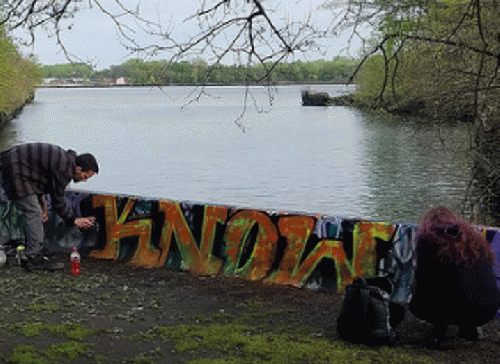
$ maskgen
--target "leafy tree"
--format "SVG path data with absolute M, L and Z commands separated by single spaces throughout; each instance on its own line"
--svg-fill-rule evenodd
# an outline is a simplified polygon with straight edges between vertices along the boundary
M 71 63 L 69 64 L 46 65 L 42 67 L 43 74 L 45 78 L 56 78 L 60 79 L 75 78 L 82 78 L 86 79 L 90 78 L 93 73 L 92 69 L 86 64 L 80 63 Z
M 35 87 L 40 82 L 40 71 L 38 66 L 33 61 L 23 58 L 19 53 L 9 37 L 6 36 L 4 31 L 0 27 L 0 113 L 7 114 L 11 114 L 20 106 L 33 95 Z
M 238 65 L 220 65 L 213 66 L 200 59 L 190 62 L 184 61 L 180 62 L 152 61 L 147 62 L 140 59 L 131 59 L 118 66 L 112 66 L 108 69 L 93 73 L 86 64 L 62 64 L 43 66 L 43 77 L 63 79 L 74 78 L 83 78 L 83 80 L 108 78 L 113 79 L 124 77 L 132 84 L 163 85 L 180 84 L 184 85 L 207 84 L 229 85 L 242 84 L 251 84 L 257 79 L 263 78 L 267 72 L 266 68 L 260 65 L 256 65 L 249 68 Z M 343 59 L 332 61 L 280 63 L 271 73 L 270 77 L 274 82 L 287 83 L 309 83 L 313 82 L 338 83 L 345 83 L 356 66 L 356 60 Z
M 403 11 L 386 12 L 379 23 L 375 45 L 370 54 L 365 57 L 364 67 L 358 75 L 359 97 L 372 104 L 389 110 L 419 112 L 436 121 L 449 119 L 473 122 L 474 130 L 471 136 L 471 156 L 473 164 L 471 183 L 466 207 L 470 214 L 489 216 L 494 224 L 500 223 L 500 86 L 499 70 L 500 66 L 500 3 L 496 0 L 477 0 L 465 1 L 453 0 L 433 2 L 432 1 L 398 1 L 398 6 L 407 5 Z

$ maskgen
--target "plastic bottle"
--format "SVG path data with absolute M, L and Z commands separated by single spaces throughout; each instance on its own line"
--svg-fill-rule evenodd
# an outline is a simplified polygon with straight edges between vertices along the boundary
M 16 249 L 16 259 L 18 263 L 18 265 L 22 265 L 21 261 L 25 259 L 25 247 L 22 245 L 18 245 Z
M 78 252 L 76 247 L 73 247 L 73 250 L 70 256 L 71 264 L 71 274 L 74 275 L 80 275 L 81 273 L 81 258 L 79 253 Z

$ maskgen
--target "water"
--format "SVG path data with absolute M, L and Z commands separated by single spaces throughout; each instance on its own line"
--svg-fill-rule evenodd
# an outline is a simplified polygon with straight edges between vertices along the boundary
M 203 97 L 196 100 L 196 90 L 188 87 L 145 88 L 71 89 L 37 89 L 34 103 L 26 107 L 21 115 L 2 129 L 0 137 L 0 149 L 20 142 L 39 141 L 54 143 L 81 153 L 92 152 L 100 163 L 100 173 L 85 183 L 69 186 L 82 190 L 155 197 L 173 200 L 220 204 L 263 209 L 319 213 L 374 220 L 415 222 L 430 205 L 444 204 L 458 209 L 468 181 L 468 168 L 463 158 L 467 143 L 467 126 L 460 124 L 428 128 L 415 121 L 402 121 L 396 117 L 376 115 L 345 107 L 301 107 L 299 86 L 283 86 L 272 90 L 272 107 L 266 89 L 254 87 L 245 100 L 245 87 L 208 87 Z M 316 90 L 336 95 L 349 90 L 343 86 L 312 86 Z

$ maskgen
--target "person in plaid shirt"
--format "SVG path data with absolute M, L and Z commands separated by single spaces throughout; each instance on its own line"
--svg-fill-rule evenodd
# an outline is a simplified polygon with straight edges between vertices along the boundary
M 95 221 L 95 217 L 75 217 L 64 199 L 65 189 L 70 182 L 85 182 L 100 170 L 94 155 L 87 153 L 78 155 L 72 150 L 65 150 L 58 146 L 46 143 L 28 143 L 15 146 L 0 153 L 0 167 L 1 175 L 0 182 L 8 198 L 15 203 L 26 216 L 26 234 L 27 242 L 25 254 L 26 258 L 22 263 L 23 267 L 28 270 L 40 269 L 49 270 L 63 269 L 63 263 L 53 263 L 43 256 L 44 240 L 43 224 L 48 218 L 48 214 L 44 195 L 50 195 L 52 207 L 61 218 L 69 225 L 73 224 L 82 229 L 92 227 Z

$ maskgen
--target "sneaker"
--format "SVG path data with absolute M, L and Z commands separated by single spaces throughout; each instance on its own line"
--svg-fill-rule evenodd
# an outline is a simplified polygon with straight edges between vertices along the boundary
M 52 261 L 48 258 L 44 256 L 42 257 L 37 257 L 33 259 L 29 260 L 24 264 L 23 268 L 28 271 L 40 270 L 53 271 L 60 270 L 64 269 L 64 264 L 61 262 L 54 262 Z
M 27 257 L 23 256 L 19 258 L 18 259 L 18 263 L 20 267 L 26 269 L 27 264 L 28 266 L 29 260 Z

